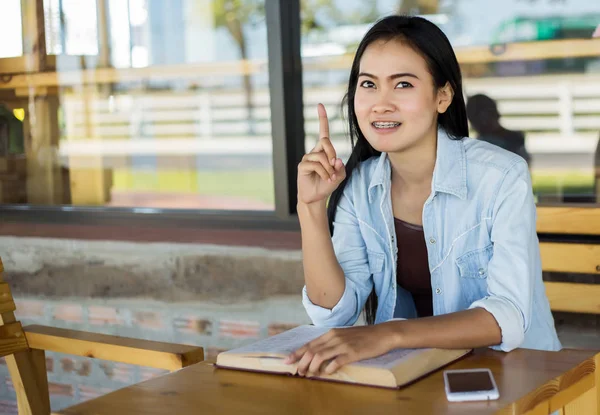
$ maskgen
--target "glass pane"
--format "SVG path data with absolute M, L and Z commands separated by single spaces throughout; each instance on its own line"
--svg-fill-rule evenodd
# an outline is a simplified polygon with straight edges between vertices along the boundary
M 21 13 L 20 0 L 3 0 L 1 5 L 2 9 L 0 13 L 0 58 L 14 57 L 21 56 L 23 52 L 22 30 L 21 21 Z
M 534 193 L 539 203 L 593 203 L 597 201 L 600 155 L 599 140 L 600 132 L 600 39 L 592 39 L 600 21 L 600 3 L 565 1 L 510 1 L 502 6 L 473 4 L 468 7 L 462 2 L 452 2 L 446 10 L 454 29 L 447 28 L 462 64 L 468 103 L 468 114 L 473 136 L 486 140 L 518 153 L 528 159 L 533 182 Z M 500 116 L 499 123 L 492 121 L 481 123 L 495 113 Z M 485 57 L 473 58 L 478 54 Z M 464 30 L 472 26 L 474 30 Z
M 346 122 L 342 115 L 341 100 L 346 90 L 349 70 L 356 47 L 370 26 L 377 18 L 397 12 L 421 15 L 440 26 L 452 43 L 462 67 L 465 93 L 470 100 L 476 95 L 486 95 L 491 108 L 497 106 L 500 126 L 493 122 L 479 131 L 473 127 L 484 115 L 472 109 L 485 107 L 480 103 L 471 106 L 470 118 L 471 136 L 489 141 L 515 151 L 529 159 L 535 195 L 539 203 L 573 202 L 592 203 L 598 198 L 600 174 L 600 39 L 593 38 L 593 33 L 600 37 L 600 3 L 583 0 L 509 0 L 501 2 L 414 0 L 381 0 L 374 2 L 344 2 L 344 8 L 338 2 L 302 1 L 304 19 L 302 43 L 307 148 L 312 148 L 317 138 L 318 129 L 316 104 L 323 101 L 330 117 L 331 136 L 338 150 L 347 156 L 350 150 Z M 476 97 L 473 104 L 487 98 Z
M 66 26 L 66 51 L 77 56 L 56 55 L 56 76 L 36 74 L 0 85 L 0 89 L 8 89 L 18 81 L 27 81 L 28 88 L 16 89 L 19 97 L 2 102 L 8 113 L 15 109 L 25 120 L 11 119 L 11 142 L 18 143 L 10 156 L 26 158 L 24 194 L 3 197 L 2 203 L 190 209 L 274 209 L 274 196 L 268 78 L 266 27 L 263 1 L 179 0 L 168 2 L 157 0 L 104 1 L 108 33 L 95 27 L 97 5 L 61 0 Z M 88 10 L 84 24 L 74 26 L 82 9 Z M 31 146 L 25 145 L 28 134 L 32 137 Z M 108 66 L 104 68 L 102 56 L 108 57 Z M 105 33 L 106 42 L 101 42 L 99 33 Z
M 58 55 L 64 53 L 65 47 L 64 42 L 65 38 L 63 34 L 63 24 L 61 24 L 61 4 L 60 0 L 44 0 L 45 31 L 46 47 L 47 54 L 54 55 Z

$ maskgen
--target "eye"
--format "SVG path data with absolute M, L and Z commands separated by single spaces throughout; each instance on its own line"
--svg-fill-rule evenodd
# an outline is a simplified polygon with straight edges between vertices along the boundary
M 373 81 L 367 80 L 360 82 L 360 87 L 367 88 L 374 88 L 375 86 L 376 85 L 372 82 Z
M 404 81 L 402 81 L 398 83 L 396 87 L 397 89 L 410 88 L 414 86 L 408 82 Z

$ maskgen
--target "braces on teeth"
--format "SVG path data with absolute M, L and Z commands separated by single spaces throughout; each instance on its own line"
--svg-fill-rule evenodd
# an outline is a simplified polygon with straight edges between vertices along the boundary
M 373 125 L 377 128 L 392 128 L 400 125 L 400 123 L 396 122 L 374 122 Z

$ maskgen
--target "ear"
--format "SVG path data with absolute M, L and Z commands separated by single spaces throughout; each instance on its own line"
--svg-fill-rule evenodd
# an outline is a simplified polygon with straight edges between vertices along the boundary
M 438 89 L 437 96 L 437 112 L 441 114 L 441 113 L 445 113 L 448 108 L 451 104 L 454 96 L 454 91 L 450 84 L 447 82 L 443 87 Z

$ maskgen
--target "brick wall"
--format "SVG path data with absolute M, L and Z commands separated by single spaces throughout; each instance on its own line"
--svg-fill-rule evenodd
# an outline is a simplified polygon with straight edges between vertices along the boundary
M 17 305 L 17 317 L 24 325 L 39 324 L 161 341 L 204 346 L 207 359 L 215 358 L 218 352 L 252 342 L 310 321 L 297 297 L 291 298 L 283 296 L 262 301 L 223 305 L 205 302 L 184 304 L 122 299 L 118 300 L 95 300 L 85 299 L 45 300 L 20 296 L 15 298 Z M 140 382 L 167 372 L 162 370 L 54 353 L 46 353 L 46 359 L 52 410 L 57 410 L 132 384 Z M 5 361 L 0 358 L 0 414 L 17 414 L 14 391 Z

